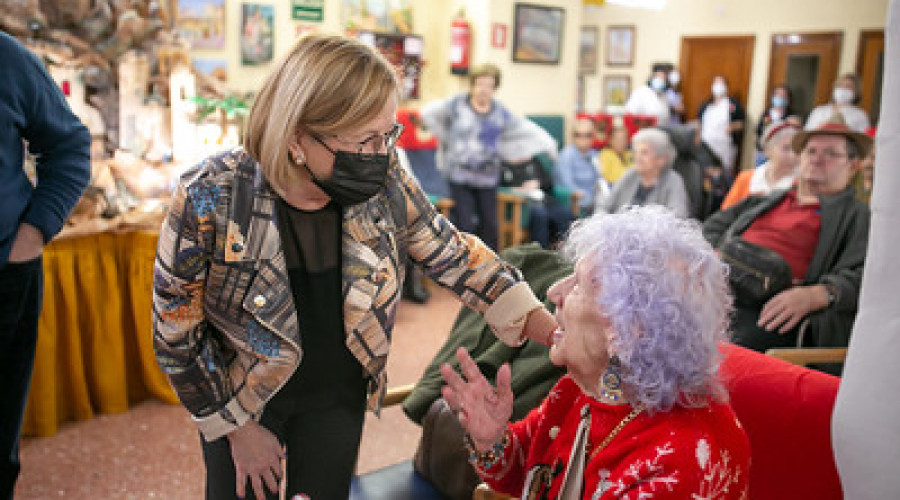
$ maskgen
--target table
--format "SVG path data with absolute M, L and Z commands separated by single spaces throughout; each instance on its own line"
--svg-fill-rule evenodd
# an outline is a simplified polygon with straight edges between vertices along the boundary
M 50 436 L 55 434 L 61 422 L 93 418 L 97 413 L 124 413 L 131 406 L 151 396 L 173 404 L 179 402 L 158 365 L 153 354 L 151 326 L 151 299 L 152 267 L 158 236 L 155 231 L 108 231 L 54 240 L 44 249 L 44 291 L 35 364 L 23 425 L 23 436 Z

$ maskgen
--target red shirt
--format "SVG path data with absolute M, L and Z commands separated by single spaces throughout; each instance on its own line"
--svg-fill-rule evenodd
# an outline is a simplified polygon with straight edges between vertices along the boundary
M 650 415 L 645 411 L 624 426 L 608 445 L 590 458 L 584 469 L 584 499 L 672 499 L 709 498 L 719 500 L 736 500 L 745 498 L 748 482 L 750 455 L 749 441 L 728 403 L 710 403 L 708 407 L 694 408 L 675 407 L 670 411 Z M 548 498 L 558 497 L 581 418 L 582 409 L 587 406 L 591 415 L 588 447 L 600 443 L 633 408 L 629 405 L 610 405 L 586 396 L 569 376 L 565 376 L 556 384 L 542 404 L 523 419 L 508 426 L 513 437 L 501 460 L 488 470 L 476 469 L 481 477 L 495 490 L 517 495 L 523 490 L 529 471 L 548 467 L 551 474 L 550 483 L 537 489 Z
M 793 278 L 800 281 L 804 279 L 816 248 L 821 224 L 819 203 L 800 206 L 795 190 L 791 190 L 778 204 L 752 222 L 741 236 L 747 240 L 774 251 L 783 257 L 790 266 Z

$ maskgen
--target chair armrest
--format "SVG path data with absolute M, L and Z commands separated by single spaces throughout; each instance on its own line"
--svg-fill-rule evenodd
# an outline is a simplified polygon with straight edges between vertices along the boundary
M 563 204 L 568 203 L 571 197 L 575 192 L 571 189 L 563 186 L 557 185 L 553 185 L 553 195 L 556 200 Z
M 497 187 L 497 196 L 499 201 L 506 203 L 519 203 L 525 201 L 525 196 L 514 189 L 509 187 Z
M 430 194 L 426 194 L 429 200 L 442 215 L 446 218 L 450 218 L 450 211 L 455 204 L 454 200 L 451 198 L 438 195 Z
M 473 492 L 472 500 L 510 500 L 516 498 L 511 496 L 491 490 L 487 484 L 481 482 Z
M 844 363 L 847 352 L 847 348 L 814 348 L 773 348 L 766 351 L 766 355 L 798 365 L 806 365 L 816 363 Z
M 580 201 L 582 194 L 578 191 L 565 187 L 557 185 L 553 187 L 553 196 L 560 204 L 569 206 L 572 212 L 576 217 L 580 217 L 581 214 Z

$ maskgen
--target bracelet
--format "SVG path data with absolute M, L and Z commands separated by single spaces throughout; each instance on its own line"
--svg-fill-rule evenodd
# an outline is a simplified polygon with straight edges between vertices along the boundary
M 489 450 L 480 453 L 475 447 L 472 439 L 468 433 L 465 434 L 464 439 L 465 446 L 468 453 L 468 461 L 475 467 L 483 470 L 492 468 L 504 458 L 505 451 L 511 441 L 509 429 L 506 429 L 501 439 L 494 444 Z

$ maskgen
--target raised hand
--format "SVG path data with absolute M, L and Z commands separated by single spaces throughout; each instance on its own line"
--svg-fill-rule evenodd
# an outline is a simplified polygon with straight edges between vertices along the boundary
M 455 411 L 460 422 L 471 438 L 477 451 L 486 451 L 502 438 L 512 412 L 513 396 L 510 385 L 511 371 L 508 363 L 501 366 L 496 375 L 497 387 L 493 387 L 481 373 L 466 349 L 460 347 L 456 353 L 462 373 L 462 377 L 447 364 L 441 365 L 441 373 L 446 383 L 442 390 L 442 396 Z
M 269 430 L 250 419 L 246 424 L 226 435 L 229 440 L 236 473 L 236 492 L 238 497 L 243 498 L 245 494 L 246 484 L 249 479 L 257 500 L 265 500 L 264 486 L 274 493 L 279 492 L 279 483 L 282 470 L 281 462 L 284 457 L 284 451 L 277 439 Z

